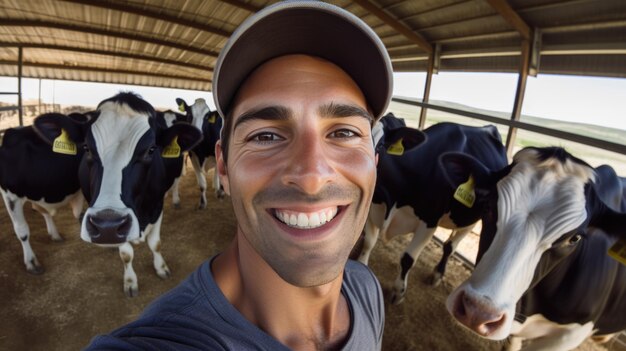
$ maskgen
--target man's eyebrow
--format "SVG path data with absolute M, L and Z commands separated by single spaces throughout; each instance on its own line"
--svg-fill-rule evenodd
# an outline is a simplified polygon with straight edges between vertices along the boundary
M 250 110 L 245 112 L 238 117 L 234 125 L 233 130 L 237 128 L 238 125 L 254 120 L 282 120 L 280 121 L 288 120 L 292 115 L 292 111 L 284 106 L 269 106 L 264 108 Z
M 322 117 L 350 117 L 359 116 L 367 119 L 371 123 L 373 123 L 374 119 L 372 115 L 366 110 L 356 105 L 337 103 L 333 102 L 319 107 L 318 112 Z

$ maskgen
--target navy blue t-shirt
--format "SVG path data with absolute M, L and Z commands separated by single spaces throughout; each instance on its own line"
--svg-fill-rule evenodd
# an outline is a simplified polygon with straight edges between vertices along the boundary
M 210 268 L 212 259 L 206 261 L 182 283 L 149 305 L 139 319 L 106 335 L 96 336 L 86 350 L 256 350 L 279 351 L 289 349 L 246 319 L 225 297 L 214 280 Z M 345 268 L 341 292 L 346 298 L 350 309 L 351 327 L 348 338 L 343 350 L 365 351 L 381 349 L 384 323 L 384 307 L 382 291 L 377 280 L 369 268 L 355 261 L 348 260 Z

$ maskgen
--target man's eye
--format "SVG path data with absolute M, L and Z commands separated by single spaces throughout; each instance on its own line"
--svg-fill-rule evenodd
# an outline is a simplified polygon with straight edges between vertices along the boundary
M 284 139 L 278 135 L 274 133 L 268 132 L 263 132 L 253 135 L 250 139 L 250 141 L 265 143 L 278 141 Z
M 330 135 L 331 137 L 336 138 L 352 138 L 357 136 L 357 135 L 354 131 L 347 129 L 341 129 L 330 133 Z

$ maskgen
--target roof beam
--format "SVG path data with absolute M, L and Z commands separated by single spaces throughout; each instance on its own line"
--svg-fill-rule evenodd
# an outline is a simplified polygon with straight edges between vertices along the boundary
M 430 54 L 433 52 L 433 47 L 427 40 L 404 24 L 400 22 L 379 8 L 369 0 L 355 0 L 353 1 L 380 19 L 401 34 L 414 43 L 423 50 Z
M 404 21 L 409 19 L 422 17 L 426 15 L 427 14 L 444 10 L 444 11 L 450 8 L 467 2 L 467 0 L 459 0 L 461 1 L 457 1 L 450 3 L 433 7 L 421 12 L 415 13 L 400 19 L 398 20 Z M 402 3 L 402 0 L 401 2 L 398 3 Z
M 0 18 L 0 22 L 4 26 L 31 27 L 41 27 L 80 32 L 119 38 L 129 40 L 149 43 L 161 46 L 165 46 L 187 51 L 198 53 L 214 57 L 218 57 L 218 52 L 186 45 L 139 34 L 108 30 L 102 28 L 74 25 L 72 24 L 49 21 L 15 19 L 9 18 Z
M 528 40 L 532 39 L 531 29 L 526 23 L 512 8 L 505 0 L 486 0 L 503 18 L 519 32 L 523 39 Z
M 623 29 L 626 25 L 626 20 L 621 19 L 619 20 L 610 20 L 608 21 L 594 22 L 576 23 L 564 25 L 559 25 L 548 27 L 542 27 L 541 29 L 544 34 L 564 33 L 578 31 L 590 31 L 594 30 L 617 29 Z
M 228 38 L 232 33 L 206 24 L 174 16 L 133 5 L 129 1 L 123 4 L 100 0 L 62 0 L 67 2 L 106 9 L 118 11 L 140 16 L 153 18 L 159 20 L 173 23 L 184 26 L 193 28 Z
M 187 68 L 191 68 L 213 72 L 213 67 L 193 63 L 189 63 L 147 55 L 130 53 L 118 51 L 113 51 L 85 48 L 56 45 L 33 43 L 26 43 L 4 42 L 0 41 L 0 47 L 19 47 L 37 49 L 45 49 L 67 51 L 90 54 L 127 58 L 132 59 L 168 64 Z
M 108 68 L 84 66 L 63 65 L 59 64 L 52 64 L 28 62 L 24 62 L 23 67 L 31 67 L 49 69 L 61 70 L 65 69 L 75 71 L 97 72 L 104 73 L 124 74 L 146 76 L 169 79 L 176 79 L 194 81 L 205 83 L 211 83 L 211 79 L 202 79 L 195 77 L 177 75 L 163 74 L 150 72 L 130 70 L 108 69 Z M 17 61 L 0 60 L 0 65 L 17 65 Z
M 253 13 L 257 12 L 263 8 L 264 7 L 260 7 L 238 0 L 218 0 L 220 1 L 248 11 Z
M 513 31 L 504 31 L 506 32 L 501 32 L 482 34 L 472 35 L 460 37 L 456 37 L 442 38 L 435 41 L 435 43 L 445 44 L 452 43 L 468 41 L 473 41 L 487 40 L 500 39 L 510 37 L 517 37 L 519 32 Z
M 545 11 L 558 11 L 560 7 L 572 6 L 576 6 L 580 4 L 588 3 L 593 2 L 597 2 L 597 0 L 562 0 L 562 1 L 551 3 L 546 4 L 534 5 L 527 7 L 521 7 L 517 8 L 517 12 L 524 12 Z

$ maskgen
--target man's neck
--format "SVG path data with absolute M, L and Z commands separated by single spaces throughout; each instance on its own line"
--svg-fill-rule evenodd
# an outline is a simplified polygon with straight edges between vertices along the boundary
M 228 300 L 244 317 L 280 342 L 294 350 L 325 350 L 338 349 L 346 342 L 350 329 L 350 314 L 347 302 L 341 293 L 342 275 L 324 285 L 307 288 L 297 287 L 286 282 L 267 264 L 249 244 L 243 235 L 238 234 L 232 244 L 214 260 L 212 270 L 215 281 Z

